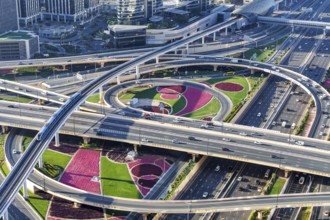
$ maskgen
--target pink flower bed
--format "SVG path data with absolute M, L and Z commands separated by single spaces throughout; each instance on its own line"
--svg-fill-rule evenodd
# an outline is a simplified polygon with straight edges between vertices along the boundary
M 152 106 L 152 112 L 159 113 L 163 113 L 163 111 L 160 110 L 160 107 L 156 106 Z M 168 110 L 166 109 L 164 109 L 164 113 L 165 114 L 169 114 Z
M 218 83 L 214 86 L 217 88 L 224 91 L 237 92 L 241 91 L 245 88 L 241 85 L 236 83 L 226 82 L 221 82 L 219 83 Z
M 157 182 L 162 174 L 167 171 L 170 167 L 171 165 L 166 161 L 164 157 L 158 156 L 146 156 L 144 157 L 132 162 L 130 162 L 127 164 L 132 178 L 141 193 L 144 197 Z
M 185 90 L 186 89 L 185 86 L 178 85 L 175 85 L 171 86 L 161 86 L 157 87 L 157 91 L 161 93 L 173 94 L 174 93 L 183 93 Z
M 209 103 L 213 96 L 210 93 L 202 91 L 202 90 L 190 87 L 188 87 L 185 92 L 184 94 L 183 94 L 187 101 L 186 106 L 182 110 L 175 114 L 175 115 L 179 116 L 180 115 L 184 115 L 195 111 L 199 109 Z
M 324 86 L 328 88 L 330 88 L 330 78 L 328 79 L 324 82 Z
M 96 193 L 100 193 L 100 182 L 95 182 L 91 180 L 93 176 L 99 176 L 99 168 L 100 152 L 94 150 L 84 149 L 79 149 L 74 156 L 71 161 L 60 180 L 60 182 L 86 191 Z
M 174 100 L 179 98 L 179 94 L 169 94 L 163 93 L 160 95 L 160 99 L 161 98 L 165 100 Z

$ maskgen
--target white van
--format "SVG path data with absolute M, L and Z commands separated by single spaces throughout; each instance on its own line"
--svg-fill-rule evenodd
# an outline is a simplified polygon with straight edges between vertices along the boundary
M 301 176 L 303 177 L 300 177 L 299 182 L 300 185 L 303 185 L 305 180 L 305 177 Z

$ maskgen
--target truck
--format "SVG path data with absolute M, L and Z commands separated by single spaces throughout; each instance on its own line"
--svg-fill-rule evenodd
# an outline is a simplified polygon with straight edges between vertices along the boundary
M 286 127 L 287 122 L 285 121 L 282 122 L 282 127 Z

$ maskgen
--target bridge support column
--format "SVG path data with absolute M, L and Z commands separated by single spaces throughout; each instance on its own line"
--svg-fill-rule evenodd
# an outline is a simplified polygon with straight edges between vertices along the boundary
M 257 211 L 257 218 L 258 220 L 262 220 L 263 219 L 262 216 L 262 211 Z
M 90 142 L 90 138 L 88 137 L 83 137 L 84 144 L 89 144 Z
M 225 30 L 225 35 L 228 35 L 228 27 L 226 27 Z
M 217 71 L 217 67 L 219 66 L 215 65 L 213 67 L 213 71 Z
M 196 160 L 196 154 L 192 154 L 192 161 L 195 162 Z
M 204 46 L 205 42 L 205 37 L 202 37 L 202 43 Z
M 28 198 L 27 189 L 27 180 L 25 180 L 23 184 L 23 198 L 26 199 Z
M 2 215 L 3 219 L 4 220 L 9 220 L 8 209 L 8 207 L 3 213 L 3 217 Z
M 118 75 L 117 77 L 117 85 L 121 84 L 120 83 L 120 79 Z
M 187 42 L 186 47 L 186 54 L 189 54 L 189 44 Z
M 155 58 L 157 65 L 159 62 L 159 56 L 155 56 L 157 57 Z
M 101 68 L 105 67 L 104 66 L 104 62 L 101 62 L 100 65 Z
M 101 103 L 102 105 L 103 101 L 103 87 L 102 85 L 99 89 L 99 103 Z M 117 81 L 118 79 L 120 77 L 117 77 Z M 118 85 L 118 82 L 117 83 Z
M 73 203 L 73 208 L 79 208 L 80 206 L 80 204 L 76 202 Z
M 286 170 L 284 170 L 284 177 L 287 178 L 288 178 L 290 171 Z
M 139 79 L 140 77 L 139 66 L 136 66 L 136 79 Z M 157 63 L 158 63 L 158 62 L 157 61 Z
M 8 126 L 1 126 L 2 130 L 3 135 L 4 134 L 7 133 L 9 129 L 8 130 Z
M 326 29 L 323 29 L 323 34 L 325 37 L 326 33 Z
M 294 26 L 292 24 L 291 28 L 291 32 L 294 32 Z
M 216 32 L 214 32 L 213 35 L 213 41 L 216 41 Z
M 44 168 L 43 167 L 43 163 L 42 156 L 40 156 L 38 160 L 38 164 L 40 169 Z
M 255 72 L 255 70 L 253 69 L 251 69 L 251 74 L 252 76 Z
M 143 220 L 147 220 L 148 216 L 148 213 L 144 213 L 143 215 L 142 213 L 143 219 Z
M 138 150 L 138 145 L 136 144 L 133 145 L 134 149 L 134 153 L 135 151 L 137 154 Z
M 56 132 L 55 135 L 55 147 L 59 147 L 60 145 L 60 144 L 59 141 L 60 143 L 59 136 L 59 132 Z
M 40 105 L 44 104 L 44 100 L 40 99 L 38 99 L 38 104 Z

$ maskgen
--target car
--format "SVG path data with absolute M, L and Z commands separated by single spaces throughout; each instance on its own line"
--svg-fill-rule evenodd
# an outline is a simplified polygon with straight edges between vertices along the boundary
M 177 139 L 173 139 L 172 142 L 172 143 L 179 144 L 181 142 Z
M 300 102 L 300 99 L 296 99 L 296 102 Z
M 322 124 L 321 127 L 322 128 L 326 128 L 326 124 Z
M 19 152 L 15 149 L 13 149 L 12 152 L 13 154 L 17 154 Z
M 274 126 L 278 123 L 275 121 L 273 121 L 272 124 Z
M 261 117 L 261 113 L 260 111 L 257 115 L 257 117 Z
M 143 83 L 139 80 L 136 80 L 135 83 L 136 84 L 140 84 Z
M 327 210 L 326 209 L 323 213 L 323 216 L 329 216 L 330 214 L 330 212 Z
M 247 188 L 250 189 L 251 189 L 253 188 L 254 187 L 249 184 L 247 184 Z
M 223 147 L 222 150 L 223 151 L 231 151 L 227 148 Z
M 278 158 L 278 156 L 273 154 L 272 153 L 271 158 L 276 159 Z
M 203 198 L 207 198 L 208 196 L 208 192 L 203 192 L 202 196 Z
M 215 169 L 216 172 L 220 171 L 220 166 L 218 164 Z
M 237 181 L 242 181 L 243 177 L 242 179 L 242 176 L 239 176 L 237 179 Z
M 222 138 L 223 141 L 230 142 L 231 140 L 232 139 L 226 138 Z
M 204 128 L 205 128 L 205 129 L 209 127 L 207 124 L 203 124 L 199 127 Z
M 289 138 L 288 141 L 291 142 L 295 142 L 295 139 L 291 138 Z
M 64 100 L 64 98 L 58 98 L 60 99 L 58 100 L 63 102 Z
M 174 122 L 178 122 L 176 123 L 182 122 L 182 119 L 178 117 L 176 117 L 173 121 Z
M 262 189 L 262 187 L 258 187 L 258 191 L 257 189 L 258 192 L 262 192 L 263 187 Z
M 14 89 L 19 90 L 20 89 L 19 86 L 15 86 Z
M 148 142 L 150 141 L 146 138 L 142 138 L 141 141 L 144 142 Z
M 12 105 L 8 105 L 8 108 L 16 108 L 16 106 Z
M 291 111 L 291 109 L 289 108 L 285 109 L 288 111 Z
M 196 140 L 196 138 L 192 136 L 189 136 L 188 139 L 194 141 Z
M 256 179 L 256 181 L 255 181 L 257 185 L 260 185 L 260 180 Z
M 248 135 L 244 132 L 240 132 L 239 135 L 246 136 Z
M 328 115 L 324 115 L 324 119 L 327 119 L 328 117 Z
M 239 191 L 244 191 L 244 188 L 240 186 L 239 189 Z
M 304 142 L 302 141 L 296 141 L 295 144 L 297 145 L 304 146 Z
M 206 123 L 208 126 L 214 126 L 214 123 L 211 121 L 210 121 Z
M 324 135 L 324 132 L 320 131 L 322 132 L 319 132 L 319 135 L 322 136 Z
M 67 60 L 67 62 L 71 62 L 73 60 Z
M 259 145 L 263 144 L 259 141 L 254 141 L 255 144 Z

